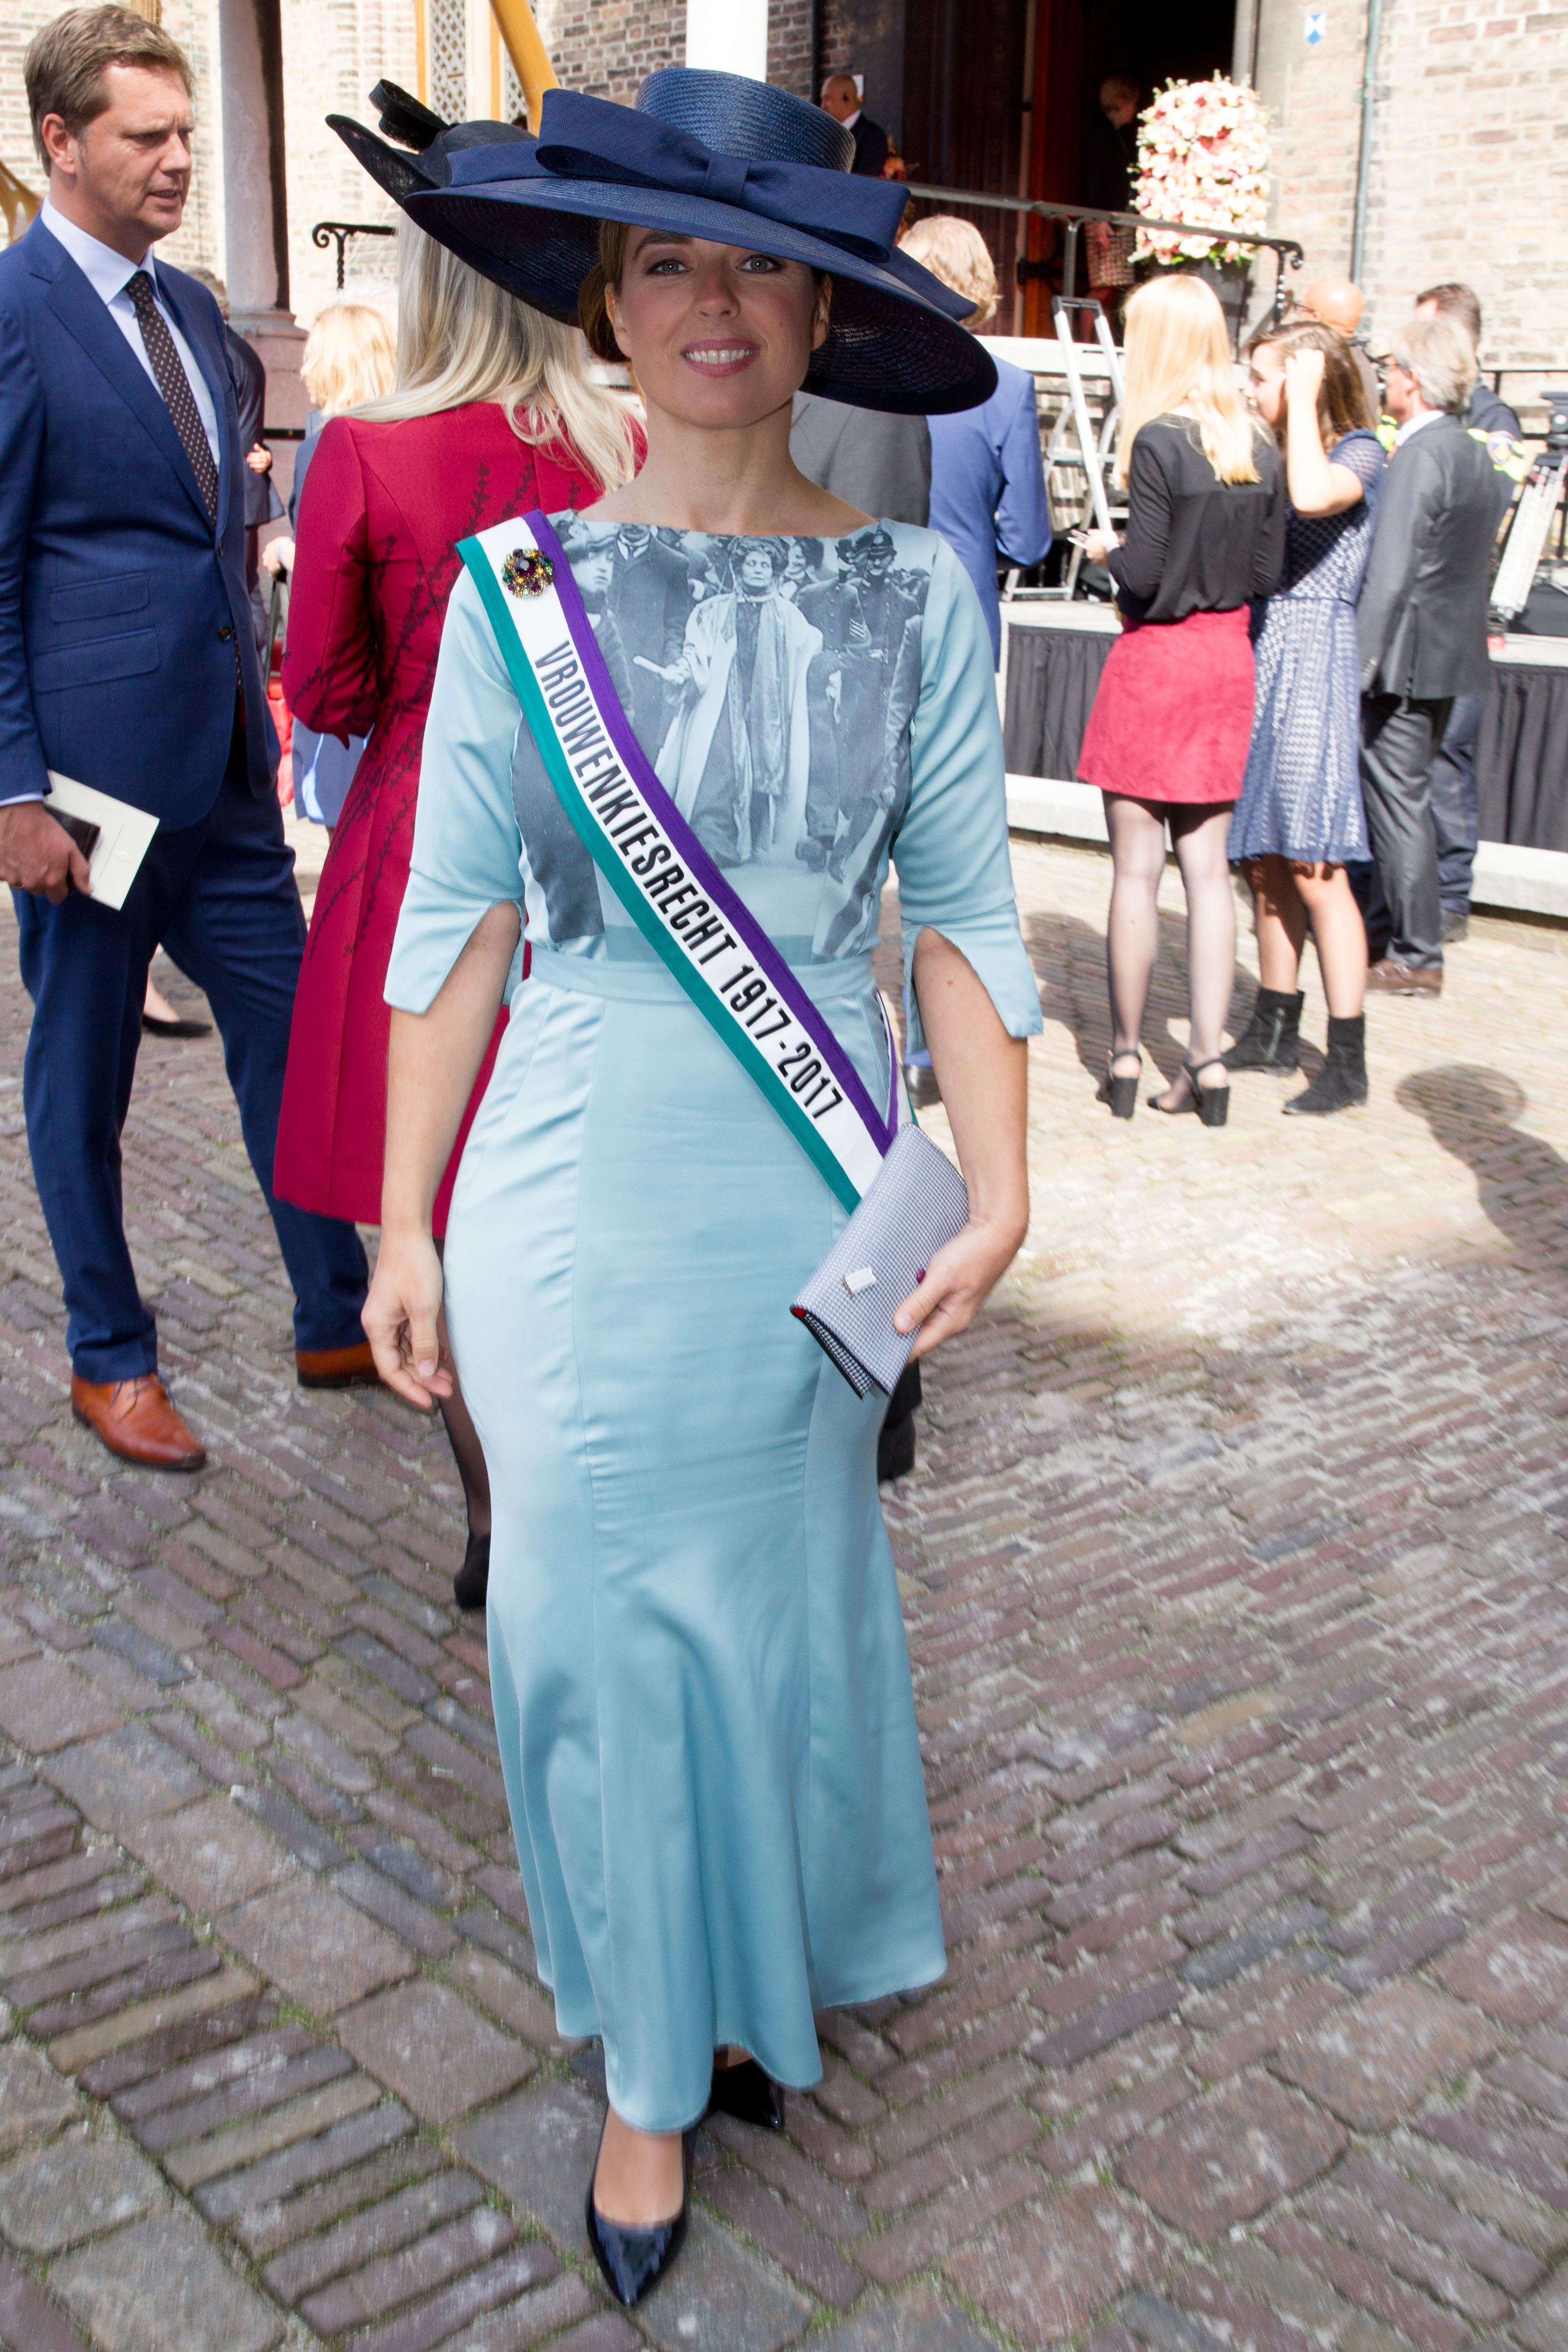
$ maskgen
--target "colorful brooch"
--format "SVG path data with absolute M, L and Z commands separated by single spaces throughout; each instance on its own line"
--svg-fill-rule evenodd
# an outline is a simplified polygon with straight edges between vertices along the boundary
M 506 557 L 501 568 L 501 579 L 508 591 L 519 598 L 537 596 L 552 584 L 553 570 L 552 560 L 535 549 L 516 549 Z

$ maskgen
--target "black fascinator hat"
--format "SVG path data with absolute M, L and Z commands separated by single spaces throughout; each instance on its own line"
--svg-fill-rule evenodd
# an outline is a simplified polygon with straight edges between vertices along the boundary
M 448 184 L 454 154 L 470 148 L 519 145 L 533 150 L 533 135 L 517 126 L 487 120 L 451 125 L 397 84 L 382 79 L 370 91 L 370 103 L 378 109 L 379 136 L 351 118 L 331 113 L 325 120 L 383 190 L 402 206 L 411 193 Z
M 501 127 L 466 125 L 437 133 L 415 159 L 338 117 L 331 124 L 420 227 L 473 268 L 550 315 L 575 321 L 579 287 L 598 260 L 601 219 L 664 228 L 793 260 L 828 273 L 834 282 L 829 334 L 813 358 L 802 388 L 851 404 L 899 414 L 947 414 L 977 406 L 996 389 L 995 369 L 986 348 L 957 322 L 973 307 L 899 250 L 894 240 L 907 196 L 899 185 L 852 174 L 853 140 L 836 120 L 789 93 L 742 77 L 702 68 L 671 68 L 648 77 L 632 109 L 557 88 L 545 93 L 538 142 Z M 421 108 L 418 126 L 405 112 L 383 116 L 384 129 L 419 131 L 437 120 Z

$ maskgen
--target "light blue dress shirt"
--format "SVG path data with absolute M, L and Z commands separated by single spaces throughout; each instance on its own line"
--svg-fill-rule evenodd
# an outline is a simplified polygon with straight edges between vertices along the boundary
M 931 417 L 931 468 L 930 526 L 949 542 L 973 583 L 985 617 L 994 664 L 1000 661 L 1000 631 L 997 561 L 1027 568 L 1044 560 L 1052 540 L 1033 377 L 1012 363 L 997 358 L 998 390 L 982 406 L 958 415 Z
M 152 247 L 140 263 L 130 260 L 66 219 L 46 198 L 39 217 L 80 269 L 106 306 L 149 379 L 156 385 L 156 378 L 127 288 L 139 268 L 145 270 L 153 284 L 155 305 L 164 320 L 190 386 L 216 467 L 222 468 L 217 414 L 209 385 L 191 349 L 163 299 Z

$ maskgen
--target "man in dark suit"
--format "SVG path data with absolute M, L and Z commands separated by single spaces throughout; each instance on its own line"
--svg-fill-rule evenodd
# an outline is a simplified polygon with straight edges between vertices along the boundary
M 1430 808 L 1430 772 L 1456 697 L 1484 691 L 1488 681 L 1487 614 L 1489 562 L 1510 486 L 1462 422 L 1476 378 L 1475 353 L 1460 328 L 1447 317 L 1412 318 L 1396 340 L 1385 375 L 1385 407 L 1399 430 L 1381 492 L 1373 545 L 1356 615 L 1363 694 L 1362 781 L 1376 868 L 1367 915 L 1372 990 L 1434 997 L 1442 988 L 1443 955 L 1436 845 Z
M 1466 938 L 1479 834 L 1479 797 L 1476 757 L 1486 697 L 1480 692 L 1458 696 L 1434 762 L 1431 791 L 1442 903 L 1444 945 Z M 1486 445 L 1495 468 L 1507 478 L 1510 491 L 1524 480 L 1528 467 L 1520 417 L 1492 387 L 1478 378 L 1464 419 L 1468 431 Z M 1416 299 L 1415 315 L 1446 315 L 1465 331 L 1478 357 L 1482 328 L 1481 306 L 1473 289 L 1461 282 L 1445 281 L 1425 289 Z
M 251 627 L 243 560 L 245 468 L 221 320 L 210 294 L 152 258 L 154 241 L 179 226 L 190 183 L 190 68 L 171 37 L 127 7 L 68 10 L 36 36 L 26 66 L 35 138 L 49 175 L 49 197 L 25 238 L 0 254 L 0 875 L 15 890 L 22 976 L 36 1006 L 23 1082 L 33 1169 L 66 1291 L 74 1410 L 116 1454 L 147 1466 L 195 1470 L 205 1457 L 158 1380 L 154 1321 L 139 1295 L 121 1217 L 120 1137 L 130 1102 L 150 952 L 159 940 L 210 998 L 254 1171 L 270 1209 L 294 1289 L 297 1375 L 309 1386 L 374 1377 L 359 1319 L 367 1268 L 354 1229 L 274 1201 L 271 1178 L 288 1034 L 305 928 L 272 780 L 276 756 Z M 83 855 L 48 810 L 51 770 L 153 814 L 159 826 L 121 910 L 95 903 Z
M 828 75 L 822 84 L 820 105 L 850 131 L 856 147 L 852 171 L 860 175 L 904 179 L 905 173 L 901 161 L 894 154 L 886 131 L 864 113 L 860 93 L 854 74 L 839 71 Z

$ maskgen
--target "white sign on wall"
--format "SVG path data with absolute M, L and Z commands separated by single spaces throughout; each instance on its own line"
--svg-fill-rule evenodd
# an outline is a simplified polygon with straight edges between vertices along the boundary
M 763 81 L 767 78 L 768 0 L 686 0 L 686 65 L 721 69 Z
M 1327 11 L 1307 11 L 1305 15 L 1305 39 L 1308 47 L 1316 47 L 1321 43 L 1326 35 Z

